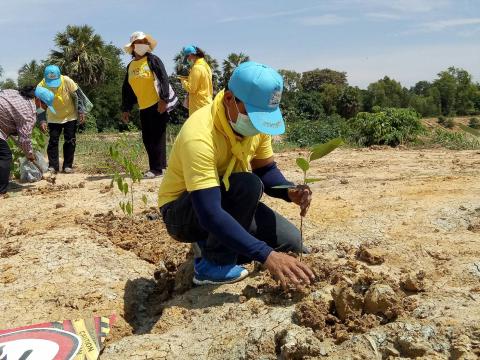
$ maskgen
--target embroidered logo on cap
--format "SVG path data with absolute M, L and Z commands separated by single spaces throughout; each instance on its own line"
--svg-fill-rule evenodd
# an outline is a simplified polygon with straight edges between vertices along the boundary
M 51 72 L 47 74 L 48 79 L 54 80 L 58 79 L 58 78 L 57 74 L 56 74 L 52 72 Z

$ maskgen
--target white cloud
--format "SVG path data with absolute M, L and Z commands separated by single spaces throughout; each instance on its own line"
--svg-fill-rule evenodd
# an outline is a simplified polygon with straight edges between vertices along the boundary
M 462 27 L 472 25 L 480 25 L 480 18 L 457 18 L 459 19 L 440 20 L 421 24 L 418 26 L 418 30 L 428 32 L 442 31 L 448 29 L 458 27 Z
M 367 13 L 366 16 L 373 19 L 382 20 L 400 20 L 405 19 L 405 17 L 401 15 L 393 13 L 373 12 L 371 13 Z
M 444 8 L 452 4 L 452 0 L 354 0 L 354 2 L 365 7 L 368 7 L 377 9 L 388 9 L 402 12 L 407 13 L 423 13 L 430 12 L 435 10 Z
M 317 26 L 336 25 L 345 23 L 349 21 L 349 18 L 343 17 L 333 14 L 325 14 L 327 15 L 313 16 L 309 16 L 301 18 L 298 18 L 297 21 L 306 26 Z
M 299 14 L 311 11 L 317 9 L 322 6 L 313 6 L 304 8 L 273 12 L 261 14 L 256 14 L 243 16 L 229 17 L 218 20 L 217 22 L 221 23 L 225 23 L 243 21 L 266 19 L 280 17 L 284 17 Z

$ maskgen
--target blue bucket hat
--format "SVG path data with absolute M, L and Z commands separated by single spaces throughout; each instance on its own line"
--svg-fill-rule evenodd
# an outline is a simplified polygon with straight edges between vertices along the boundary
M 279 73 L 273 69 L 265 65 L 255 62 L 249 61 L 241 64 L 235 69 L 228 83 L 228 89 L 232 91 L 236 98 L 243 102 L 249 117 L 254 127 L 262 133 L 273 135 L 279 135 L 285 133 L 285 124 L 279 106 L 283 89 L 283 79 Z
M 45 68 L 44 75 L 45 82 L 48 87 L 52 87 L 56 88 L 60 87 L 61 83 L 61 73 L 59 67 L 55 65 L 50 65 Z
M 55 97 L 54 93 L 47 89 L 43 87 L 39 86 L 37 86 L 35 90 L 35 96 L 48 106 L 49 110 L 54 114 L 56 114 L 56 112 L 53 106 L 53 102 Z

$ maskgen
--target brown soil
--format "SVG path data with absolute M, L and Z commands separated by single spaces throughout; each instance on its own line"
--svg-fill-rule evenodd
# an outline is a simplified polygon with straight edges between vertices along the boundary
M 160 221 L 146 219 L 155 210 L 144 208 L 140 198 L 145 193 L 151 206 L 155 205 L 159 179 L 142 181 L 138 188 L 135 217 L 125 218 L 117 206 L 122 196 L 109 186 L 111 179 L 79 173 L 71 175 L 58 174 L 54 182 L 42 181 L 25 190 L 10 193 L 8 198 L 0 198 L 0 329 L 56 320 L 115 314 L 118 318 L 101 359 L 318 359 L 385 359 L 392 357 L 435 359 L 474 359 L 480 355 L 480 244 L 478 240 L 480 215 L 480 182 L 480 154 L 475 151 L 413 150 L 381 148 L 337 151 L 311 165 L 310 176 L 325 179 L 313 185 L 314 199 L 304 223 L 305 242 L 313 251 L 302 259 L 316 272 L 317 281 L 308 287 L 283 291 L 261 266 L 249 264 L 251 275 L 242 282 L 221 286 L 191 287 L 192 259 L 188 245 L 176 242 L 169 237 Z M 277 161 L 290 180 L 300 181 L 302 174 L 294 168 L 296 153 L 279 154 Z M 266 198 L 265 202 L 298 225 L 298 208 L 279 200 Z

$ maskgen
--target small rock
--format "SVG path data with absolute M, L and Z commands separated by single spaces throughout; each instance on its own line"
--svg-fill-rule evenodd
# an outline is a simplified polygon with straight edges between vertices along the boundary
M 56 210 L 57 209 L 65 207 L 65 204 L 61 203 L 57 203 L 55 206 Z
M 85 182 L 80 182 L 78 185 L 79 188 L 84 188 L 85 186 Z
M 344 185 L 349 183 L 349 180 L 345 179 L 341 179 L 340 182 L 340 183 Z
M 427 354 L 431 349 L 428 343 L 421 339 L 411 336 L 405 336 L 401 335 L 397 337 L 397 347 L 400 351 L 401 355 L 413 358 L 421 357 Z
M 366 246 L 362 245 L 357 252 L 357 257 L 358 259 L 367 263 L 371 265 L 378 265 L 382 264 L 385 260 L 385 253 L 382 249 L 378 248 L 367 248 Z
M 364 300 L 360 294 L 356 294 L 352 288 L 344 283 L 339 284 L 332 289 L 332 295 L 339 318 L 344 321 L 346 319 L 351 316 L 360 316 L 363 310 Z
M 370 287 L 365 295 L 365 304 L 364 308 L 366 313 L 385 316 L 388 320 L 396 318 L 400 314 L 399 298 L 391 287 L 387 285 L 383 284 L 375 284 Z
M 400 283 L 401 286 L 404 290 L 412 292 L 420 292 L 425 290 L 425 273 L 424 271 L 420 271 L 415 274 L 416 273 L 411 273 L 404 277 Z

